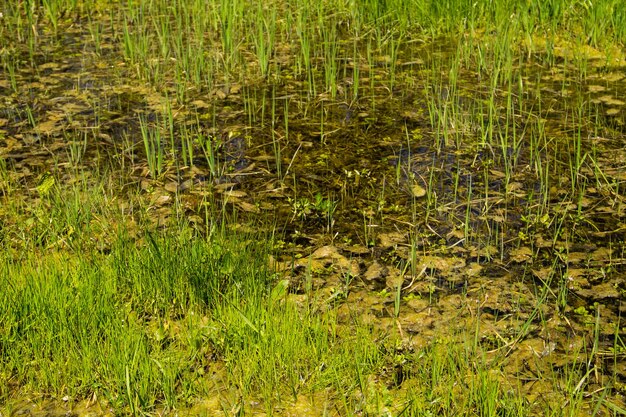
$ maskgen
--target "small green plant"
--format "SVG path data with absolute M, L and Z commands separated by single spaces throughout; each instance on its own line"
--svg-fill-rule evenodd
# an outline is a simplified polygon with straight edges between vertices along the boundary
M 331 227 L 333 222 L 332 217 L 337 207 L 337 202 L 323 197 L 321 193 L 317 193 L 312 201 L 305 197 L 296 199 L 288 198 L 288 202 L 292 205 L 292 219 L 305 220 L 308 218 L 326 219 L 328 227 Z
M 64 134 L 65 139 L 68 143 L 69 147 L 69 158 L 70 162 L 74 167 L 78 167 L 83 161 L 84 156 L 87 149 L 88 142 L 87 137 L 87 132 L 74 132 L 70 133 L 65 131 Z
M 304 220 L 312 213 L 313 205 L 307 198 L 298 198 L 296 199 L 288 198 L 288 202 L 291 203 L 293 216 L 292 219 Z
M 202 150 L 209 168 L 209 170 L 213 178 L 215 178 L 222 174 L 221 168 L 219 160 L 217 156 L 217 151 L 221 144 L 221 139 L 211 136 L 205 136 L 199 135 L 196 140 L 200 146 Z
M 147 164 L 150 175 L 154 178 L 159 177 L 163 172 L 165 165 L 165 160 L 162 140 L 160 130 L 158 126 L 154 126 L 149 123 L 148 122 L 145 117 L 140 116 L 139 119 L 140 128 L 146 156 Z
M 394 318 L 398 318 L 400 314 L 400 310 L 402 298 L 401 296 L 402 292 L 402 284 L 401 282 L 396 285 L 396 289 L 394 299 Z

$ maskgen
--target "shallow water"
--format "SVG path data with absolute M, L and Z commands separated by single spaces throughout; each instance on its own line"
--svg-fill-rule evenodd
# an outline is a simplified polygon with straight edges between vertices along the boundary
M 105 28 L 101 48 L 96 52 L 86 29 L 75 22 L 56 36 L 42 32 L 34 56 L 20 43 L 10 49 L 17 69 L 0 73 L 0 153 L 11 179 L 25 188 L 33 188 L 39 175 L 48 170 L 62 182 L 71 182 L 77 172 L 114 167 L 130 188 L 141 188 L 152 203 L 155 225 L 174 218 L 174 202 L 201 230 L 206 204 L 236 210 L 242 222 L 260 217 L 278 225 L 286 243 L 276 265 L 290 281 L 290 290 L 296 298 L 305 293 L 305 282 L 311 275 L 313 288 L 341 301 L 339 319 L 346 326 L 355 310 L 367 322 L 386 330 L 398 326 L 407 344 L 420 347 L 452 330 L 469 326 L 478 315 L 494 324 L 480 329 L 481 343 L 530 396 L 537 388 L 536 373 L 580 361 L 581 346 L 597 334 L 596 379 L 586 388 L 591 392 L 612 374 L 615 397 L 623 397 L 626 380 L 623 351 L 615 352 L 616 342 L 624 338 L 620 314 L 624 311 L 626 214 L 625 174 L 626 158 L 626 63 L 590 53 L 584 76 L 566 48 L 557 49 L 554 65 L 546 66 L 542 53 L 522 58 L 512 66 L 511 82 L 492 83 L 493 75 L 464 63 L 453 80 L 448 69 L 455 62 L 456 44 L 446 40 L 402 44 L 393 68 L 385 55 L 373 63 L 340 61 L 336 97 L 319 84 L 315 95 L 288 55 L 270 79 L 241 76 L 210 88 L 190 90 L 183 101 L 176 98 L 175 80 L 158 86 L 138 77 Z M 147 163 L 145 134 L 165 157 L 159 168 Z M 393 298 L 399 286 L 404 302 L 394 313 Z M 358 97 L 352 91 L 356 66 L 360 72 Z M 537 289 L 550 288 L 546 301 Z

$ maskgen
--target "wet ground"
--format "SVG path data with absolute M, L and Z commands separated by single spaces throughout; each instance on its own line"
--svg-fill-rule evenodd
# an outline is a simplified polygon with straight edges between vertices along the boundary
M 189 222 L 204 230 L 205 211 L 236 213 L 241 223 L 262 217 L 259 227 L 276 226 L 282 237 L 273 265 L 289 279 L 293 299 L 305 302 L 307 291 L 316 291 L 322 303 L 339 305 L 340 322 L 348 326 L 355 314 L 369 325 L 400 332 L 407 347 L 416 348 L 479 323 L 480 343 L 502 370 L 503 380 L 548 404 L 559 399 L 544 393 L 540 374 L 576 363 L 587 364 L 586 393 L 601 389 L 612 379 L 611 398 L 620 403 L 626 394 L 626 354 L 622 320 L 626 287 L 626 61 L 610 61 L 598 51 L 558 49 L 551 67 L 540 54 L 523 58 L 511 68 L 513 83 L 493 86 L 485 74 L 463 65 L 456 81 L 434 64 L 454 62 L 454 44 L 446 39 L 401 47 L 393 70 L 383 56 L 372 67 L 365 62 L 341 62 L 336 97 L 327 91 L 310 92 L 305 78 L 294 76 L 288 57 L 273 79 L 246 78 L 188 92 L 185 101 L 177 101 L 174 85 L 154 86 L 136 76 L 105 31 L 101 50 L 90 48 L 89 32 L 73 24 L 62 34 L 41 42 L 32 58 L 20 46 L 2 51 L 16 63 L 16 72 L 0 74 L 0 156 L 11 180 L 28 190 L 34 188 L 42 173 L 50 171 L 60 183 L 71 183 L 78 174 L 117 171 L 127 184 L 118 194 L 139 189 L 147 199 L 155 226 L 176 218 L 175 202 Z M 145 134 L 165 155 L 158 169 L 147 162 Z M 360 95 L 352 95 L 354 67 L 360 67 Z M 584 77 L 570 54 L 588 56 Z M 18 407 L 28 415 L 58 415 L 25 407 Z M 402 298 L 399 310 L 393 303 L 398 290 Z

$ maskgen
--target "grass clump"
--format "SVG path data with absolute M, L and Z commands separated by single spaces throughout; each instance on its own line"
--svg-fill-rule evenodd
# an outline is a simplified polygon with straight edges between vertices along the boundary
M 229 238 L 226 244 L 223 236 L 207 240 L 196 238 L 186 243 L 173 236 L 156 237 L 149 234 L 145 245 L 121 236 L 115 243 L 108 254 L 91 253 L 86 256 L 61 250 L 53 250 L 40 257 L 33 254 L 17 261 L 2 255 L 0 272 L 4 279 L 0 282 L 3 306 L 2 321 L 4 329 L 0 342 L 2 357 L 2 372 L 9 386 L 27 392 L 43 392 L 58 398 L 68 395 L 85 399 L 94 394 L 103 395 L 114 405 L 149 411 L 159 401 L 171 407 L 187 394 L 196 371 L 207 366 L 198 350 L 203 343 L 203 335 L 194 328 L 211 313 L 210 307 L 219 304 L 235 290 L 247 295 L 266 290 L 269 274 L 258 265 L 260 257 L 245 258 L 252 249 L 244 242 Z M 10 389 L 5 395 L 15 395 Z

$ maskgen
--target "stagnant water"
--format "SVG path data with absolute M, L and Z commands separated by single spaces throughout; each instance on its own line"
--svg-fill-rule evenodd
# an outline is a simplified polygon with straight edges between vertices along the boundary
M 336 97 L 319 85 L 313 94 L 305 76 L 293 76 L 294 70 L 287 65 L 273 78 L 266 80 L 240 78 L 205 90 L 190 91 L 185 102 L 177 102 L 172 86 L 153 86 L 132 76 L 117 48 L 105 44 L 99 53 L 88 50 L 85 31 L 69 28 L 61 38 L 40 45 L 30 66 L 27 51 L 17 51 L 18 72 L 0 74 L 0 154 L 10 173 L 23 187 L 32 187 L 41 173 L 50 170 L 60 181 L 72 179 L 76 167 L 116 166 L 131 190 L 140 187 L 152 202 L 155 223 L 167 223 L 176 197 L 189 220 L 201 229 L 207 204 L 237 212 L 241 222 L 260 216 L 279 228 L 285 242 L 277 267 L 290 279 L 293 294 L 302 293 L 310 276 L 314 288 L 340 297 L 374 326 L 393 327 L 393 294 L 399 286 L 407 303 L 401 308 L 398 323 L 407 342 L 417 347 L 479 315 L 492 324 L 481 330 L 481 343 L 495 352 L 507 351 L 502 366 L 519 379 L 530 393 L 542 367 L 562 367 L 580 359 L 574 354 L 598 332 L 597 371 L 626 384 L 625 351 L 615 353 L 616 339 L 624 339 L 620 319 L 624 309 L 626 212 L 626 107 L 626 66 L 608 66 L 605 59 L 590 59 L 583 78 L 572 61 L 557 56 L 554 66 L 546 67 L 541 56 L 529 57 L 513 67 L 513 83 L 494 87 L 488 78 L 466 65 L 453 80 L 446 66 L 455 52 L 448 40 L 402 47 L 393 68 L 383 59 L 375 66 L 341 61 Z M 143 137 L 146 133 L 163 147 L 166 161 L 158 172 L 148 164 Z M 547 285 L 552 291 L 537 318 L 538 288 Z M 352 94 L 354 66 L 361 66 L 359 95 Z M 603 385 L 601 376 L 590 387 Z M 340 310 L 340 317 L 347 321 L 349 314 Z M 625 384 L 613 387 L 623 394 Z

